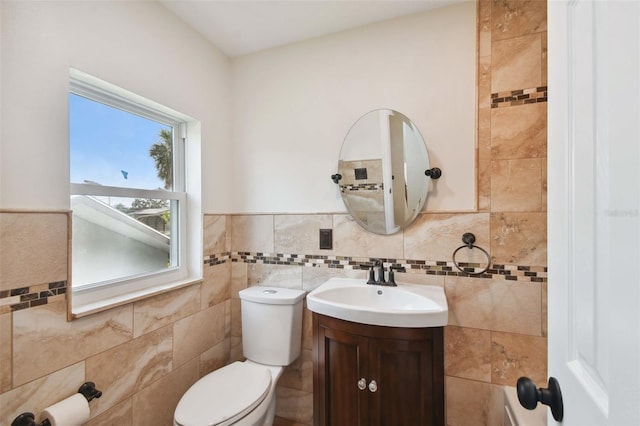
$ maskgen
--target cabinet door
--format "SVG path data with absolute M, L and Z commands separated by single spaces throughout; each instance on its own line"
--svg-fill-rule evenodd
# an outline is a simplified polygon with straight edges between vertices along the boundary
M 347 426 L 408 425 L 439 426 L 444 424 L 444 388 L 443 327 L 418 329 L 374 326 L 353 323 L 313 313 L 314 357 L 314 425 Z
M 442 371 L 437 349 L 438 340 L 430 337 L 420 340 L 371 339 L 369 343 L 369 368 L 371 380 L 375 380 L 377 389 L 369 395 L 371 404 L 370 425 L 444 425 L 443 406 Z
M 362 352 L 366 353 L 367 339 L 353 334 L 319 325 L 316 329 L 318 333 L 316 340 L 317 348 L 317 361 L 314 367 L 314 407 L 314 421 L 316 425 L 348 426 L 368 424 L 368 389 L 364 386 L 359 386 L 359 381 L 364 378 L 363 384 L 368 384 L 366 373 L 366 367 L 360 357 Z

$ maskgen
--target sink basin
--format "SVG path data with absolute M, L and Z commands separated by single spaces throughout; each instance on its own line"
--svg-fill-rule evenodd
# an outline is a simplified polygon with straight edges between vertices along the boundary
M 448 306 L 443 288 L 437 286 L 400 284 L 396 287 L 391 287 L 376 285 L 369 285 L 362 279 L 332 278 L 311 292 L 307 296 L 307 306 L 313 312 L 349 321 L 372 325 L 399 327 L 437 327 L 446 325 L 448 320 Z

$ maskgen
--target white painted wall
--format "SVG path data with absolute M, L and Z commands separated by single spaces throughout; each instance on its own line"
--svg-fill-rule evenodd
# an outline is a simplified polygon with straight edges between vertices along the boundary
M 230 183 L 231 165 L 229 72 L 229 59 L 188 27 L 160 4 L 152 2 L 1 2 L 1 54 L 0 208 L 21 209 L 69 209 L 68 111 L 67 100 L 70 66 L 83 71 L 199 120 L 201 124 L 202 138 L 193 142 L 202 144 L 203 212 L 223 212 L 231 210 Z
M 237 58 L 232 61 L 233 179 L 233 207 L 235 212 L 288 212 L 303 213 L 345 211 L 337 186 L 330 180 L 330 175 L 336 172 L 338 157 L 344 137 L 353 123 L 366 112 L 380 108 L 394 109 L 406 115 L 415 123 L 426 140 L 432 165 L 442 168 L 443 176 L 437 183 L 437 194 L 427 199 L 426 211 L 466 211 L 475 208 L 475 132 L 476 68 L 475 61 L 476 5 L 473 1 L 460 4 Z
M 278 212 L 308 213 L 346 211 L 338 191 L 329 176 L 336 172 L 342 140 L 353 123 L 366 112 L 380 107 L 398 110 L 414 121 L 426 139 L 432 164 L 443 169 L 436 196 L 427 199 L 427 210 L 465 211 L 474 208 L 475 192 L 475 2 L 468 2 L 230 60 L 164 8 L 155 2 L 50 2 L 1 2 L 0 208 L 14 209 L 67 209 L 69 205 L 69 176 L 67 91 L 69 66 L 78 69 L 202 121 L 202 137 L 202 175 L 203 211 L 207 213 L 243 213 Z

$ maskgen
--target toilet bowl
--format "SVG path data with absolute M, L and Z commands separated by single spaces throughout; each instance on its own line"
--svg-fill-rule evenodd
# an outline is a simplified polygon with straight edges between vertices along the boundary
M 237 361 L 210 373 L 193 384 L 181 398 L 174 412 L 174 426 L 201 426 L 252 425 L 269 426 L 273 424 L 276 402 L 275 391 L 278 380 L 286 366 L 295 360 L 300 354 L 302 322 L 302 301 L 305 291 L 256 286 L 240 291 L 242 314 L 243 352 L 247 360 L 243 362 Z
M 274 395 L 277 382 L 284 368 L 280 366 L 264 366 L 248 360 L 244 362 L 235 362 L 205 376 L 193 385 L 184 395 L 176 408 L 174 416 L 174 426 L 199 425 L 218 425 L 222 426 L 233 425 L 243 426 L 264 425 L 271 425 L 275 412 L 275 400 Z

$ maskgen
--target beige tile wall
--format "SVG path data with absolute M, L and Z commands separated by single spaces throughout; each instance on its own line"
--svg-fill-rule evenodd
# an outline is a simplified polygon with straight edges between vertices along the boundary
M 50 296 L 47 304 L 13 312 L 8 305 L 0 306 L 0 424 L 8 424 L 19 412 L 39 410 L 73 393 L 85 380 L 94 380 L 105 395 L 91 404 L 91 425 L 170 425 L 173 409 L 181 395 L 197 378 L 233 360 L 242 359 L 239 290 L 250 285 L 272 285 L 311 290 L 332 276 L 365 277 L 366 272 L 315 266 L 268 265 L 228 259 L 231 252 L 324 255 L 448 261 L 464 232 L 474 232 L 478 245 L 489 249 L 494 263 L 525 266 L 541 272 L 546 263 L 546 102 L 492 108 L 491 94 L 546 86 L 546 5 L 545 1 L 479 0 L 478 25 L 478 213 L 423 214 L 404 232 L 387 237 L 366 233 L 345 214 L 290 215 L 204 216 L 204 278 L 201 283 L 67 323 L 64 295 Z M 495 276 L 490 279 L 406 273 L 398 276 L 399 281 L 444 286 L 451 309 L 450 324 L 445 330 L 446 417 L 449 425 L 501 425 L 502 385 L 511 384 L 522 374 L 542 383 L 546 377 L 546 282 L 510 281 Z M 26 286 L 35 288 L 67 279 L 68 213 L 24 213 L 0 212 L 0 292 Z M 302 355 L 282 376 L 278 390 L 278 425 L 310 425 L 312 421 L 311 334 L 310 313 L 305 311 Z M 317 237 L 320 228 L 333 228 L 334 249 L 318 250 Z M 473 255 L 467 260 L 481 262 L 482 256 Z M 221 261 L 206 263 L 213 256 Z
M 228 363 L 231 344 L 231 263 L 207 266 L 203 282 L 69 322 L 64 295 L 49 297 L 46 304 L 10 312 L 5 304 L 0 315 L 0 424 L 7 425 L 20 413 L 28 411 L 38 414 L 46 407 L 76 392 L 84 381 L 93 381 L 104 394 L 91 402 L 91 425 L 171 425 L 175 405 L 186 389 L 200 377 Z M 5 289 L 39 285 L 67 279 L 67 213 L 24 213 L 2 212 L 0 216 L 0 230 L 2 237 L 2 282 Z M 230 247 L 226 226 L 228 218 L 206 216 L 204 224 L 206 249 L 229 253 Z M 21 256 L 30 251 L 35 254 L 28 257 L 28 266 Z

